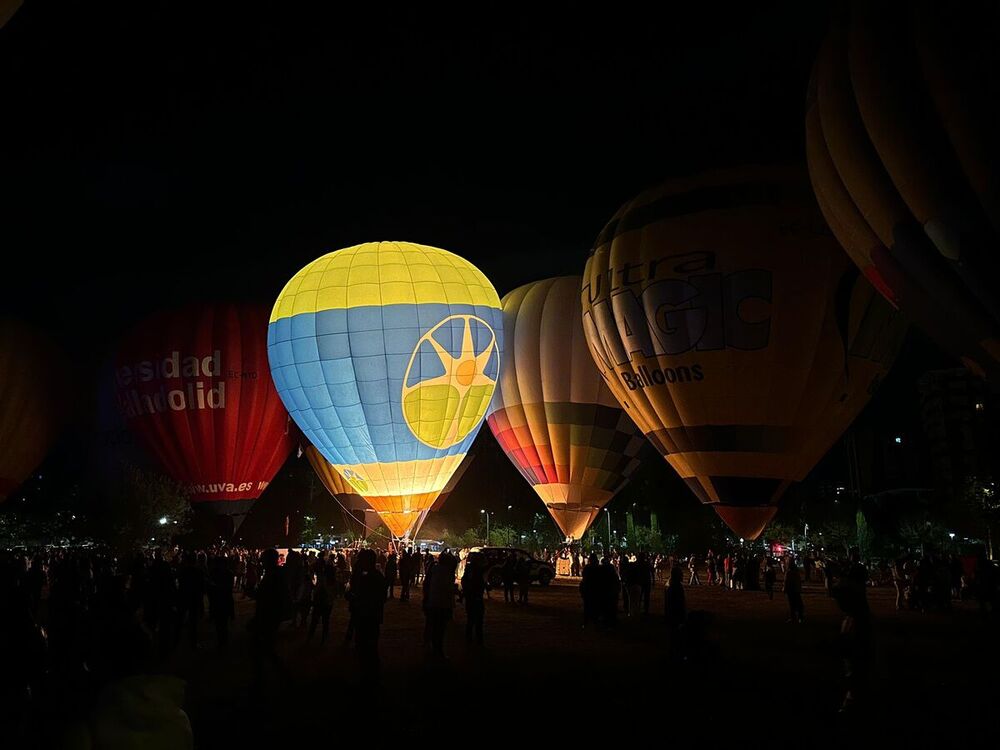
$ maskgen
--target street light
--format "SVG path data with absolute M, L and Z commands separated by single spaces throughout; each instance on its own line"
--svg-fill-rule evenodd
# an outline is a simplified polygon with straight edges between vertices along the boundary
M 486 545 L 489 545 L 489 532 L 490 518 L 491 512 L 481 509 L 480 512 L 481 514 L 485 515 L 486 521 L 486 540 L 485 538 Z
M 159 520 L 159 525 L 163 526 L 167 524 L 169 519 L 165 516 L 161 516 Z

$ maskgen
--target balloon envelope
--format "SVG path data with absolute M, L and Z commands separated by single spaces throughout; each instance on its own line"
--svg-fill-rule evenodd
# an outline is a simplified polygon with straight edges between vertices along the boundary
M 803 176 L 783 170 L 748 169 L 675 181 L 646 192 L 624 206 L 603 230 L 587 263 L 582 293 L 584 327 L 593 357 L 611 389 L 632 418 L 702 502 L 712 504 L 741 537 L 755 538 L 774 514 L 777 502 L 791 483 L 803 478 L 863 406 L 894 358 L 906 326 L 857 273 L 824 226 Z
M 404 242 L 366 243 L 327 254 L 306 266 L 289 281 L 275 303 L 268 331 L 268 351 L 273 378 L 288 411 L 309 440 L 380 515 L 393 534 L 404 537 L 435 500 L 465 456 L 478 431 L 496 383 L 503 342 L 499 299 L 488 279 L 470 263 L 446 250 Z
M 194 504 L 225 515 L 242 516 L 266 488 L 295 446 L 288 417 L 271 380 L 266 360 L 266 310 L 253 306 L 214 304 L 190 306 L 173 312 L 156 315 L 137 326 L 123 342 L 117 357 L 115 377 L 119 403 L 129 426 L 170 477 L 186 486 Z
M 996 380 L 1000 375 L 1000 263 L 996 251 L 1000 238 L 1000 196 L 995 177 L 1000 165 L 1000 58 L 995 12 L 981 3 L 857 3 L 835 24 L 818 57 L 809 91 L 807 111 L 807 148 L 810 176 L 823 214 L 846 251 L 884 296 L 896 305 L 944 349 L 954 354 L 973 372 Z
M 579 540 L 604 506 L 625 483 L 638 464 L 637 454 L 646 442 L 603 381 L 589 354 L 579 311 L 580 276 L 567 276 L 536 282 L 517 288 L 503 298 L 505 345 L 500 381 L 487 415 L 487 423 L 506 454 L 538 494 L 565 536 Z
M 0 323 L 0 502 L 19 486 L 40 464 L 54 441 L 61 421 L 61 389 L 66 386 L 61 381 L 58 358 L 50 342 L 39 332 L 17 321 L 2 319 Z

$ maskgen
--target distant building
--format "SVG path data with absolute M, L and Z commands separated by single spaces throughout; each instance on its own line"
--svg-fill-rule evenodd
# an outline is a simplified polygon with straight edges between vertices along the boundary
M 956 497 L 961 494 L 966 481 L 970 477 L 988 478 L 997 477 L 998 455 L 1000 448 L 1000 399 L 991 394 L 985 382 L 964 369 L 946 369 L 926 372 L 918 381 L 920 397 L 922 426 L 928 449 L 931 473 L 935 488 L 949 497 Z

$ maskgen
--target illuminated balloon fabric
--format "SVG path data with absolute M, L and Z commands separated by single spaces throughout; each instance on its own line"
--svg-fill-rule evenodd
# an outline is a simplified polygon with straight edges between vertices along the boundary
M 905 325 L 856 273 L 822 223 L 804 177 L 781 170 L 748 169 L 675 181 L 646 192 L 623 207 L 603 230 L 587 263 L 582 292 L 584 327 L 595 363 L 629 415 L 703 503 L 711 503 L 738 535 L 754 539 L 774 514 L 778 500 L 792 482 L 801 480 L 854 417 L 893 360 Z
M 295 446 L 288 416 L 269 376 L 266 354 L 266 310 L 253 306 L 213 304 L 191 306 L 150 318 L 135 328 L 122 344 L 115 363 L 118 399 L 127 423 L 169 476 L 187 487 L 195 504 L 228 515 L 243 515 L 266 488 Z
M 365 512 L 371 508 L 363 497 L 357 492 L 323 456 L 314 446 L 308 445 L 305 450 L 309 462 L 326 489 L 330 494 L 334 496 L 340 505 L 349 530 L 366 532 L 365 523 Z
M 268 332 L 269 356 L 274 382 L 291 415 L 310 441 L 380 515 L 393 534 L 404 537 L 445 486 L 475 438 L 495 386 L 502 347 L 502 317 L 498 296 L 487 278 L 471 264 L 446 250 L 404 242 L 366 243 L 327 254 L 304 267 L 287 284 L 275 303 Z
M 995 251 L 1000 243 L 1000 195 L 995 176 L 1000 168 L 1000 58 L 995 19 L 980 17 L 982 3 L 855 3 L 845 18 L 834 27 L 818 58 L 811 85 L 807 115 L 807 139 L 810 174 L 822 211 L 841 244 L 878 289 L 944 348 L 958 356 L 970 370 L 993 379 L 1000 377 L 1000 262 Z
M 503 297 L 505 347 L 500 381 L 487 414 L 487 423 L 506 454 L 539 495 L 564 535 L 579 540 L 603 507 L 625 483 L 638 464 L 636 455 L 646 442 L 603 381 L 589 354 L 579 312 L 580 276 L 567 276 L 536 282 L 518 288 Z
M 58 396 L 65 384 L 58 382 L 59 360 L 52 346 L 40 333 L 17 321 L 0 319 L 0 501 L 22 484 L 42 461 L 56 436 L 60 422 L 61 401 Z

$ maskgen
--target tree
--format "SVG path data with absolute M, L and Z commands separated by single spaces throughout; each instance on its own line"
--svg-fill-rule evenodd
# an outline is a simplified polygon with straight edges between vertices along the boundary
M 968 479 L 964 491 L 964 501 L 974 520 L 978 524 L 984 529 L 987 542 L 987 553 L 990 559 L 994 559 L 993 542 L 993 527 L 1000 519 L 1000 497 L 997 493 L 993 482 L 974 477 Z
M 856 514 L 856 535 L 857 543 L 862 559 L 869 560 L 873 556 L 875 549 L 875 535 L 873 530 L 867 521 L 863 513 L 859 510 Z
M 160 474 L 145 471 L 134 466 L 125 466 L 110 499 L 109 512 L 103 520 L 108 540 L 117 546 L 128 548 L 155 543 L 168 543 L 172 537 L 187 533 L 190 529 L 191 510 L 188 496 L 182 485 Z
M 442 540 L 445 546 L 451 549 L 465 549 L 481 545 L 480 544 L 481 537 L 477 528 L 470 528 L 459 534 L 453 533 L 446 529 L 443 531 Z
M 850 552 L 850 547 L 857 543 L 857 526 L 838 521 L 834 521 L 823 525 L 821 533 L 824 545 L 828 548 L 840 551 L 840 549 L 846 557 Z
M 791 524 L 778 522 L 771 522 L 762 535 L 769 541 L 780 543 L 785 546 L 791 546 L 793 542 L 798 538 L 795 529 Z
M 900 528 L 900 535 L 904 542 L 910 550 L 919 549 L 923 554 L 929 549 L 944 549 L 949 545 L 949 540 L 945 528 L 940 525 L 929 520 L 922 521 L 911 521 L 903 523 Z

